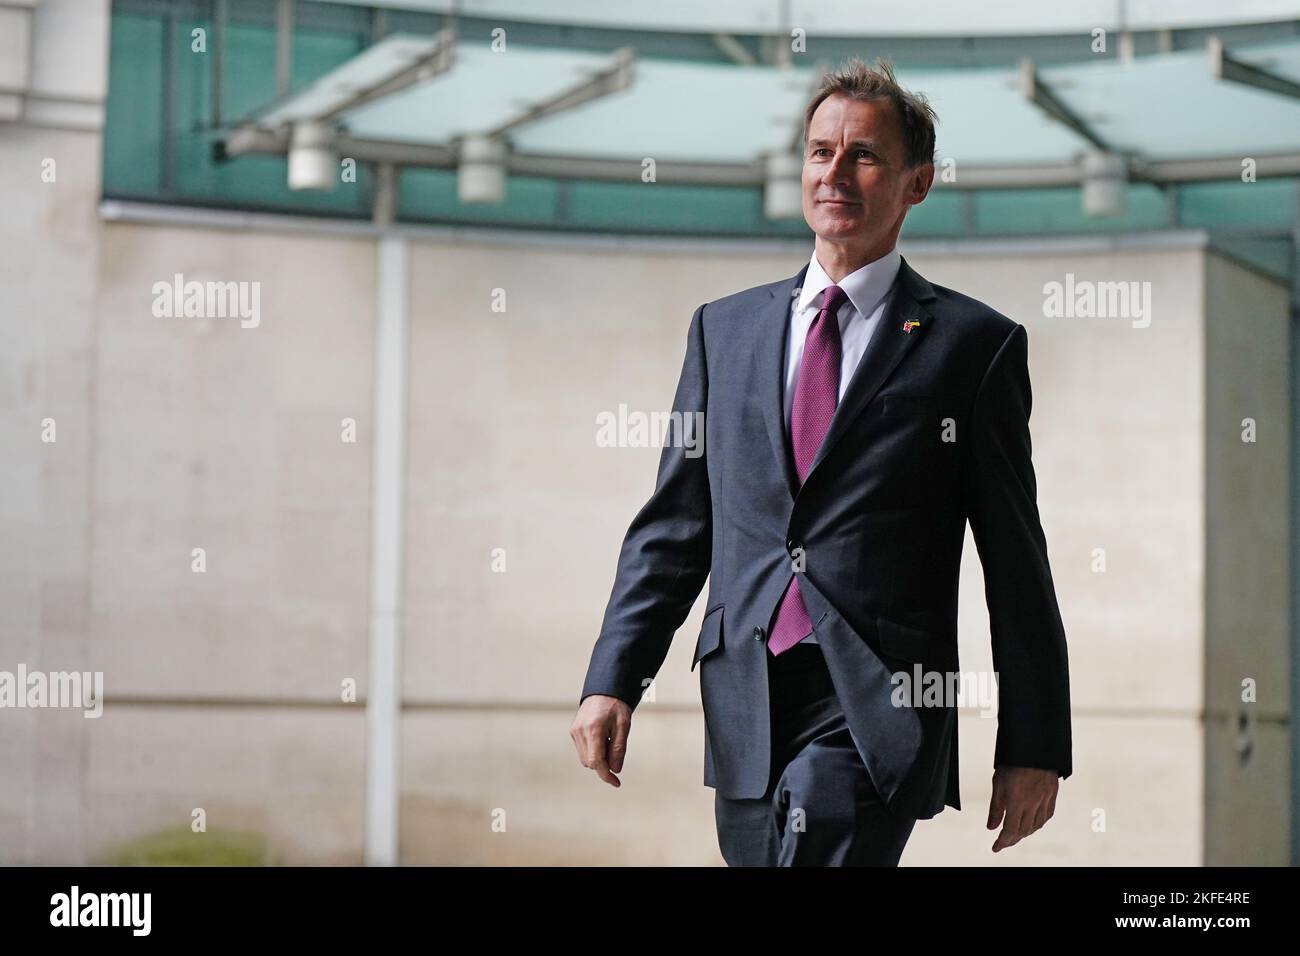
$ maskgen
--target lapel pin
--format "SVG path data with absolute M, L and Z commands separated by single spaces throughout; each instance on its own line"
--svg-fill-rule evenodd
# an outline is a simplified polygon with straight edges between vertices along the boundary
M 910 333 L 913 328 L 919 327 L 920 323 L 919 320 L 910 320 L 905 321 L 902 327 L 903 332 Z

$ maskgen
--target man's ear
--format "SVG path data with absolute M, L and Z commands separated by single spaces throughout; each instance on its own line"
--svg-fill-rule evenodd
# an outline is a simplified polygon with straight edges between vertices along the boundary
M 932 185 L 936 166 L 932 162 L 919 165 L 910 174 L 908 205 L 916 205 L 924 201 Z

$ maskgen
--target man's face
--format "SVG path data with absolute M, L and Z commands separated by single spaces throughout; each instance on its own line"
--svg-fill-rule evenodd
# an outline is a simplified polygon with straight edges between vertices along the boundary
M 803 214 L 810 227 L 821 240 L 870 249 L 888 243 L 882 253 L 891 247 L 908 206 L 925 198 L 933 175 L 933 164 L 907 168 L 901 126 L 892 102 L 886 99 L 864 102 L 833 94 L 818 105 L 809 126 L 802 177 Z

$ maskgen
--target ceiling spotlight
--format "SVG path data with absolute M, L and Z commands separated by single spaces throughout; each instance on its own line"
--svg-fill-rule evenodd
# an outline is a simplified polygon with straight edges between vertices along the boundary
M 461 142 L 459 153 L 458 182 L 458 196 L 461 203 L 502 203 L 505 197 L 506 159 L 506 146 L 500 138 L 468 133 Z
M 802 217 L 802 177 L 803 161 L 800 155 L 792 153 L 777 153 L 764 156 L 765 181 L 764 186 L 764 213 L 767 219 L 788 219 Z
M 1090 217 L 1119 217 L 1125 214 L 1128 179 L 1127 163 L 1123 157 L 1114 153 L 1092 150 L 1085 155 L 1083 165 L 1084 178 L 1083 185 L 1083 212 Z
M 331 191 L 335 188 L 339 175 L 339 161 L 335 148 L 335 137 L 333 129 L 327 124 L 313 121 L 300 121 L 293 124 L 288 155 L 288 182 L 290 190 L 308 190 Z

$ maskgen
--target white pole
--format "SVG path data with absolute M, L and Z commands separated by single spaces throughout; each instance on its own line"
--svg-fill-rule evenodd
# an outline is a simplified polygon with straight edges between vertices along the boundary
M 378 241 L 372 479 L 371 587 L 367 731 L 365 862 L 370 866 L 392 866 L 398 863 L 400 758 L 400 690 L 405 452 L 407 387 L 408 279 L 408 245 L 405 239 L 385 235 Z

